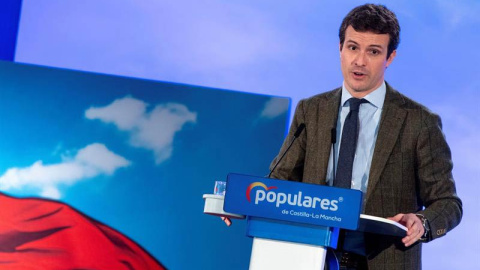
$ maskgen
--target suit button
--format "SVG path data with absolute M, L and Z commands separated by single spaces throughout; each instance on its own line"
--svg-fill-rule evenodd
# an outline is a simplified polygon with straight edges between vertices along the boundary
M 446 229 L 439 229 L 438 231 L 437 229 L 437 234 L 438 236 L 442 235 L 446 233 Z

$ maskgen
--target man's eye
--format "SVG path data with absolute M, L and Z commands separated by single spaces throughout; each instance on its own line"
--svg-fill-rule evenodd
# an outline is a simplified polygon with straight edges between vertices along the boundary
M 370 52 L 374 55 L 377 55 L 381 52 L 377 50 L 373 50 Z
M 352 50 L 356 50 L 357 48 L 357 47 L 352 45 L 348 47 L 350 48 L 348 49 Z

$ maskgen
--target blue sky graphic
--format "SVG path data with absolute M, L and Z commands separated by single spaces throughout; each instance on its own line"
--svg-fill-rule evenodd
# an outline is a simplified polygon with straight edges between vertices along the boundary
M 214 180 L 224 180 L 230 171 L 256 175 L 268 174 L 268 165 L 282 143 L 288 114 L 289 99 L 175 84 L 84 73 L 1 62 L 0 83 L 2 89 L 0 101 L 1 125 L 4 130 L 0 144 L 0 191 L 19 196 L 38 196 L 63 200 L 90 216 L 119 230 L 138 242 L 169 268 L 182 269 L 197 266 L 204 269 L 213 267 L 217 256 L 229 258 L 229 265 L 247 267 L 251 241 L 244 236 L 245 224 L 239 223 L 226 235 L 219 237 L 225 226 L 218 218 L 203 216 L 203 193 L 213 193 Z M 198 248 L 206 243 L 214 247 L 210 256 L 198 253 Z M 222 247 L 236 242 L 235 257 Z M 189 260 L 179 260 L 178 254 L 189 254 Z

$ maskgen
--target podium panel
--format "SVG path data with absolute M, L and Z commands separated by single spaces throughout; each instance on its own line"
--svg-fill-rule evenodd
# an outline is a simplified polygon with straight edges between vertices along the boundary
M 251 260 L 250 263 L 250 270 L 263 270 L 267 269 L 284 270 L 298 269 L 307 270 L 322 270 L 324 265 L 326 254 L 326 248 L 314 245 L 293 243 L 289 242 L 269 239 L 255 238 L 253 243 Z
M 251 237 L 271 239 L 282 241 L 286 241 L 294 243 L 299 243 L 319 246 L 330 247 L 336 249 L 339 233 L 339 229 L 330 227 L 320 226 L 308 224 L 303 224 L 285 221 L 275 220 L 253 217 L 248 217 L 247 236 Z
M 353 230 L 357 230 L 362 201 L 363 193 L 358 190 L 339 188 L 327 186 L 303 183 L 230 173 L 227 178 L 227 182 L 224 207 L 225 212 L 227 212 L 256 217 L 260 217 L 277 220 L 289 221 L 302 224 L 309 224 Z

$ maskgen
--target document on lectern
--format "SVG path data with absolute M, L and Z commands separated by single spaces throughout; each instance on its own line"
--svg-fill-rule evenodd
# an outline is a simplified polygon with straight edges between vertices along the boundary
M 400 223 L 384 218 L 369 215 L 361 214 L 358 227 L 358 231 L 368 232 L 378 234 L 397 236 L 401 237 L 405 237 L 408 229 Z

